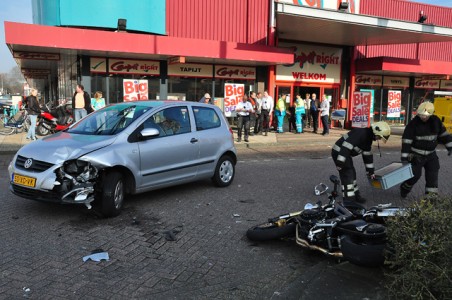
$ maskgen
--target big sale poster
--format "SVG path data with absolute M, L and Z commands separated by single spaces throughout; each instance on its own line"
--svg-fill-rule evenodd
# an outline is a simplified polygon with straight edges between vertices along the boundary
M 242 102 L 245 91 L 245 89 L 244 84 L 226 83 L 225 82 L 224 91 L 224 96 L 225 94 L 224 102 L 224 112 L 226 117 L 234 117 L 236 114 L 235 110 L 237 105 L 241 102 Z
M 390 118 L 400 118 L 401 108 L 401 91 L 392 90 L 388 90 L 388 100 L 387 117 Z
M 369 92 L 358 91 L 353 93 L 352 119 L 352 127 L 357 128 L 364 128 L 369 126 L 370 114 L 370 110 L 372 98 L 372 94 Z
M 125 102 L 139 100 L 148 100 L 148 80 L 123 79 L 123 101 Z

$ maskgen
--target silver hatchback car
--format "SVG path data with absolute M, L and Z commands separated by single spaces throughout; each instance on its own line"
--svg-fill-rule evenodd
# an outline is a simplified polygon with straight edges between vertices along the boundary
M 235 173 L 235 165 L 237 160 L 232 131 L 221 110 L 214 105 L 181 101 L 137 101 L 115 104 L 94 112 L 65 130 L 23 146 L 15 155 L 8 168 L 10 179 L 10 189 L 14 194 L 24 198 L 43 201 L 84 204 L 90 209 L 92 203 L 100 213 L 107 217 L 119 215 L 126 195 L 140 193 L 160 188 L 211 178 L 216 186 L 225 187 L 232 183 Z

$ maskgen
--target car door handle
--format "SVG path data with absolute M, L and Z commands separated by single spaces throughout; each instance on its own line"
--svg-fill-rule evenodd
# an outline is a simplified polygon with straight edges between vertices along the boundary
M 196 143 L 198 142 L 198 139 L 194 138 L 193 137 L 190 141 L 190 143 L 193 143 L 191 144 Z

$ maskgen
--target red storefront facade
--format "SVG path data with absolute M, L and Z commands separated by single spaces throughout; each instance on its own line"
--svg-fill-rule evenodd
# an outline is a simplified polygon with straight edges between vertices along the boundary
M 218 98 L 223 97 L 222 85 L 227 82 L 244 83 L 247 91 L 268 89 L 275 99 L 280 93 L 317 93 L 319 99 L 324 94 L 330 97 L 333 108 L 345 108 L 349 113 L 353 107 L 351 99 L 355 91 L 372 90 L 376 109 L 373 118 L 382 118 L 386 108 L 388 91 L 401 91 L 403 106 L 408 115 L 420 100 L 426 98 L 436 90 L 452 90 L 452 60 L 452 9 L 397 0 L 348 0 L 348 10 L 338 11 L 340 0 L 321 1 L 295 0 L 288 1 L 250 0 L 213 1 L 209 0 L 166 0 L 166 36 L 123 31 L 117 32 L 95 29 L 48 26 L 5 22 L 5 40 L 26 76 L 45 93 L 46 97 L 56 100 L 69 97 L 76 82 L 81 81 L 89 91 L 103 90 L 109 103 L 119 102 L 124 97 L 119 91 L 123 79 L 147 79 L 150 87 L 149 98 L 168 98 L 195 101 L 206 91 Z M 120 58 L 127 64 L 154 65 L 155 73 L 151 74 L 137 71 L 119 72 L 109 67 Z M 226 67 L 234 71 L 243 74 L 255 74 L 251 76 L 228 77 L 218 73 Z M 420 10 L 429 17 L 425 23 L 418 24 Z M 99 71 L 92 68 L 104 61 L 107 67 Z M 59 59 L 42 59 L 54 55 Z M 394 121 L 405 122 L 406 118 Z

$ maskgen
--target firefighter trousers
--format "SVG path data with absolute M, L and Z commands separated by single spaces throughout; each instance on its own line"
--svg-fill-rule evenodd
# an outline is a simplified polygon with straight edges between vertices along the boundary
M 438 156 L 435 152 L 427 156 L 422 156 L 416 155 L 412 158 L 411 162 L 413 174 L 414 176 L 402 183 L 401 188 L 407 193 L 409 193 L 413 187 L 415 185 L 422 175 L 422 169 L 425 169 L 425 182 L 426 180 L 425 189 L 425 193 L 438 193 L 438 177 L 440 166 Z

